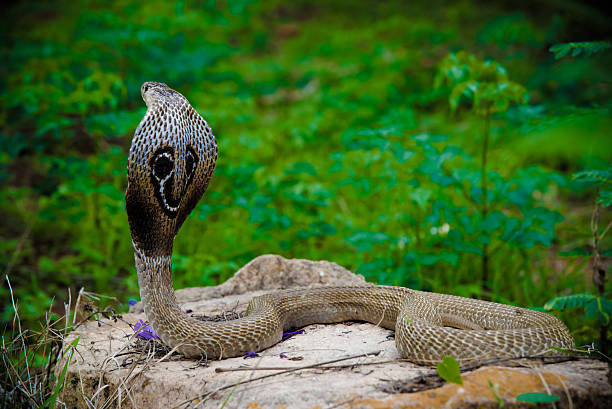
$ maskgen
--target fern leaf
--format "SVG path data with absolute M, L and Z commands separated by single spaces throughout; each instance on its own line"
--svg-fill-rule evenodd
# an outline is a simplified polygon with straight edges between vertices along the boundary
M 575 308 L 584 307 L 591 301 L 597 297 L 590 293 L 581 293 L 579 294 L 574 294 L 563 296 L 556 297 L 550 300 L 544 305 L 544 310 L 549 311 L 555 309 L 560 311 Z

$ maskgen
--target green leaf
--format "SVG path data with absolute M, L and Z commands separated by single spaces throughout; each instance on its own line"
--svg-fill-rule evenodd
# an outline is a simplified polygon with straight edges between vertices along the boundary
M 295 162 L 291 167 L 285 170 L 285 174 L 292 175 L 304 174 L 311 175 L 316 175 L 317 172 L 313 165 L 307 162 Z
M 491 391 L 494 395 L 500 408 L 503 409 L 505 408 L 504 402 L 499 393 L 499 385 L 497 384 L 494 385 L 491 380 L 488 380 L 488 384 Z
M 347 238 L 348 242 L 357 248 L 358 251 L 361 252 L 368 251 L 372 249 L 374 245 L 383 243 L 389 241 L 390 237 L 386 234 L 381 232 L 371 232 L 363 231 L 352 235 Z
M 463 82 L 458 84 L 453 88 L 449 97 L 449 103 L 452 112 L 455 112 L 459 105 L 462 96 L 469 98 L 474 94 L 469 91 L 474 88 L 474 86 L 470 87 L 468 82 Z
M 585 314 L 588 319 L 593 319 L 597 316 L 598 316 L 599 311 L 597 299 L 593 299 L 586 305 L 585 310 Z
M 612 304 L 608 301 L 601 297 L 598 297 L 597 300 L 599 316 L 600 321 L 602 325 L 607 326 L 610 322 L 610 317 L 612 310 Z
M 418 188 L 411 190 L 408 196 L 424 211 L 430 198 L 433 193 L 434 192 L 430 190 L 425 188 Z
M 393 144 L 392 148 L 392 152 L 395 157 L 400 164 L 402 164 L 414 156 L 414 152 L 410 150 L 405 149 L 402 143 L 398 141 Z
M 556 395 L 552 395 L 544 393 L 536 392 L 531 392 L 529 393 L 524 393 L 517 396 L 516 399 L 518 401 L 532 403 L 548 403 L 557 401 L 560 397 Z
M 591 185 L 599 186 L 612 183 L 612 167 L 606 169 L 590 169 L 578 172 L 573 174 L 572 179 L 580 183 Z
M 488 234 L 492 234 L 491 233 L 505 225 L 506 219 L 509 217 L 499 210 L 495 210 L 488 214 L 486 218 L 482 221 L 480 227 L 482 231 Z
M 469 298 L 474 297 L 480 297 L 482 293 L 482 287 L 479 282 L 478 284 L 472 284 L 458 285 L 454 287 L 453 293 L 460 296 Z
M 597 202 L 602 204 L 601 205 L 604 207 L 608 207 L 612 205 L 612 189 L 601 189 L 599 193 L 599 198 L 598 196 Z
M 549 51 L 555 54 L 555 59 L 557 60 L 562 58 L 569 54 L 573 57 L 583 54 L 590 55 L 612 48 L 612 44 L 604 41 L 597 42 L 575 42 L 555 44 L 549 48 Z
M 550 300 L 543 306 L 546 311 L 550 311 L 554 309 L 561 311 L 563 310 L 587 306 L 589 302 L 590 302 L 596 298 L 596 296 L 590 293 L 582 293 L 578 294 L 574 294 L 563 296 L 556 297 Z
M 496 112 L 506 111 L 511 102 L 525 104 L 528 100 L 528 93 L 522 85 L 509 81 L 506 68 L 494 61 L 484 61 L 471 54 L 463 52 L 451 53 L 441 62 L 436 80 L 436 87 L 447 85 L 450 90 L 448 101 L 452 112 L 455 112 L 462 100 L 466 100 L 472 103 L 472 108 L 480 115 L 486 116 Z
M 576 247 L 572 249 L 565 251 L 559 253 L 559 256 L 565 257 L 576 256 L 590 256 L 591 252 L 588 250 L 582 247 Z
M 608 325 L 610 321 L 610 315 L 612 312 L 612 303 L 606 300 L 601 297 L 596 297 L 588 303 L 585 309 L 585 314 L 589 319 L 593 319 L 598 317 L 600 321 L 603 325 Z
M 548 345 L 548 349 L 549 349 L 565 354 L 580 353 L 584 353 L 588 355 L 588 351 L 583 351 L 575 349 L 560 348 L 552 345 Z
M 436 365 L 437 369 L 437 372 L 440 377 L 448 382 L 454 383 L 459 385 L 463 385 L 463 381 L 461 375 L 459 366 L 455 358 L 447 355 L 443 357 L 443 360 Z
M 459 255 L 457 253 L 447 252 L 442 252 L 438 253 L 421 253 L 417 256 L 417 260 L 420 265 L 427 266 L 431 266 L 436 264 L 441 261 L 443 261 L 454 267 L 458 264 L 459 259 Z

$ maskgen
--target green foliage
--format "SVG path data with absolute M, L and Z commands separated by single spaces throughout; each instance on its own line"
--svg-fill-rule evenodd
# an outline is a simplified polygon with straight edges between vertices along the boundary
M 597 202 L 600 203 L 604 207 L 612 206 L 612 165 L 606 169 L 591 169 L 578 172 L 573 175 L 573 179 L 580 184 L 583 185 L 597 188 L 598 192 Z
M 527 92 L 523 86 L 509 80 L 506 68 L 494 61 L 489 60 L 485 61 L 479 59 L 475 56 L 463 51 L 456 53 L 451 53 L 440 63 L 439 70 L 435 80 L 436 88 L 446 86 L 450 88 L 449 102 L 452 112 L 456 111 L 463 98 L 471 102 L 474 110 L 480 115 L 484 116 L 493 113 L 506 111 L 511 102 L 526 104 L 529 97 Z
M 444 356 L 442 361 L 436 364 L 437 372 L 440 377 L 448 382 L 454 383 L 459 385 L 463 385 L 463 380 L 461 376 L 460 369 L 456 359 L 451 356 Z
M 559 400 L 559 396 L 555 395 L 545 394 L 547 393 L 533 392 L 524 393 L 517 396 L 515 400 L 522 402 L 526 402 L 535 404 L 540 403 L 550 403 Z
M 584 307 L 592 300 L 597 297 L 590 293 L 582 293 L 580 294 L 572 294 L 572 295 L 556 297 L 550 300 L 544 305 L 544 309 L 548 311 L 553 309 L 560 310 L 582 307 Z
M 584 170 L 573 175 L 573 180 L 582 187 L 595 188 L 596 199 L 590 222 L 590 250 L 585 250 L 579 247 L 560 254 L 568 256 L 585 255 L 591 256 L 592 270 L 592 279 L 597 291 L 597 296 L 590 293 L 576 294 L 554 298 L 545 305 L 545 309 L 549 310 L 553 308 L 562 309 L 568 308 L 583 307 L 586 317 L 592 322 L 598 316 L 597 325 L 588 325 L 582 328 L 592 333 L 599 332 L 599 338 L 598 342 L 601 355 L 605 357 L 608 350 L 608 336 L 612 303 L 606 299 L 607 286 L 606 279 L 606 269 L 602 262 L 602 256 L 609 254 L 609 250 L 602 249 L 601 245 L 605 235 L 612 226 L 612 221 L 609 221 L 604 229 L 600 231 L 600 223 L 602 219 L 602 210 L 612 204 L 612 168 L 608 165 L 607 169 L 592 169 Z M 583 52 L 588 55 L 610 47 L 610 43 L 570 43 L 570 44 L 554 46 L 549 50 L 556 53 L 555 59 L 559 59 L 573 49 L 572 55 L 576 56 Z
M 28 328 L 23 326 L 21 316 L 22 309 L 18 305 L 9 278 L 5 276 L 5 281 L 9 291 L 9 304 L 11 311 L 8 321 L 10 325 L 3 333 L 0 364 L 0 401 L 3 407 L 19 408 L 26 407 L 54 408 L 59 394 L 63 388 L 67 368 L 74 353 L 79 337 L 64 348 L 60 339 L 66 332 L 62 330 L 61 326 L 69 321 L 47 315 L 37 328 Z M 52 370 L 61 358 L 66 358 L 63 368 L 56 373 Z
M 587 324 L 586 330 L 592 333 L 599 332 L 599 345 L 604 356 L 607 352 L 608 327 L 612 313 L 612 303 L 606 297 L 605 269 L 601 262 L 601 258 L 609 255 L 611 251 L 600 248 L 600 244 L 612 226 L 611 220 L 604 229 L 600 229 L 599 225 L 602 209 L 612 205 L 612 166 L 606 169 L 590 169 L 575 173 L 572 180 L 582 188 L 595 188 L 596 192 L 595 204 L 590 224 L 590 235 L 588 244 L 560 253 L 561 256 L 591 256 L 593 273 L 593 282 L 597 288 L 598 295 L 590 293 L 572 294 L 553 298 L 545 304 L 544 309 L 549 311 L 553 309 L 561 310 L 577 308 L 583 308 L 587 320 L 596 325 Z
M 540 47 L 542 35 L 533 27 L 533 22 L 529 20 L 525 14 L 519 12 L 510 14 L 503 14 L 490 20 L 484 26 L 477 34 L 478 41 L 483 44 L 494 45 L 504 51 L 517 45 L 525 45 L 533 47 Z
M 603 51 L 612 48 L 612 44 L 604 41 L 600 41 L 596 42 L 575 42 L 555 44 L 549 48 L 550 52 L 554 53 L 556 61 L 557 60 L 567 56 L 576 57 L 582 55 L 589 56 Z
M 546 311 L 557 310 L 562 311 L 567 309 L 580 308 L 584 308 L 585 314 L 587 318 L 592 320 L 597 318 L 601 324 L 606 325 L 610 324 L 610 317 L 612 314 L 612 302 L 603 298 L 590 293 L 583 293 L 579 294 L 574 294 L 556 297 L 550 300 L 543 306 Z
M 598 296 L 590 293 L 574 294 L 553 298 L 545 304 L 544 310 L 556 309 L 560 310 L 583 307 L 585 315 L 591 322 L 597 320 L 597 324 L 588 329 L 593 333 L 599 327 L 599 345 L 604 356 L 607 352 L 608 327 L 612 313 L 612 303 L 606 297 L 606 281 L 605 276 L 606 270 L 601 262 L 601 257 L 607 256 L 611 253 L 609 249 L 600 249 L 600 243 L 612 226 L 611 220 L 604 229 L 600 229 L 599 225 L 602 209 L 612 205 L 612 166 L 605 169 L 589 169 L 574 173 L 572 180 L 582 188 L 595 188 L 596 194 L 595 204 L 592 217 L 590 222 L 591 236 L 588 250 L 578 247 L 559 254 L 563 256 L 592 256 L 593 281 L 597 288 Z

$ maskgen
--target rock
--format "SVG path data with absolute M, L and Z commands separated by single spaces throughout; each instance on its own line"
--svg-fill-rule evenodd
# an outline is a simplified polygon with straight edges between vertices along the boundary
M 609 367 L 604 363 L 592 359 L 546 364 L 535 361 L 526 362 L 527 367 L 486 366 L 463 374 L 463 385 L 445 383 L 435 376 L 435 370 L 400 360 L 392 338 L 393 332 L 370 324 L 352 322 L 340 324 L 307 326 L 304 332 L 259 353 L 255 358 L 232 358 L 204 363 L 167 354 L 162 345 L 136 338 L 130 325 L 145 317 L 137 306 L 120 320 L 104 319 L 99 322 L 88 322 L 71 333 L 65 340 L 65 346 L 80 336 L 76 352 L 72 356 L 60 398 L 68 408 L 114 407 L 129 408 L 220 408 L 225 402 L 225 408 L 436 408 L 440 407 L 497 408 L 501 398 L 506 408 L 535 407 L 530 404 L 518 402 L 515 396 L 528 392 L 548 392 L 559 397 L 556 408 L 612 408 L 612 387 L 608 381 Z M 251 261 L 224 284 L 215 287 L 179 290 L 176 297 L 184 309 L 208 315 L 244 310 L 252 297 L 275 289 L 324 285 L 364 284 L 363 277 L 354 275 L 336 264 L 323 261 L 287 260 L 279 256 L 267 255 Z M 316 365 L 331 361 L 324 368 Z M 64 361 L 57 365 L 58 372 L 63 366 Z
M 234 296 L 250 292 L 307 287 L 342 285 L 362 285 L 366 284 L 363 276 L 354 274 L 335 263 L 327 261 L 314 261 L 299 259 L 286 259 L 278 255 L 263 255 L 254 259 L 236 272 L 234 276 L 221 285 L 210 287 L 196 287 L 176 290 L 177 301 L 182 304 L 197 303 L 191 307 L 200 307 L 198 303 L 220 298 L 230 295 Z M 140 313 L 145 312 L 140 302 L 130 308 L 130 313 Z M 198 308 L 191 308 L 196 312 Z

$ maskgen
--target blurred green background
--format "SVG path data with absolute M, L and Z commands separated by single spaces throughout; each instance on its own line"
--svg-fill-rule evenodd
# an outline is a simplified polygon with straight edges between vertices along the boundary
M 412 1 L 408 2 L 152 1 L 115 1 L 20 2 L 6 10 L 2 40 L 0 132 L 0 265 L 11 281 L 24 320 L 33 326 L 54 302 L 58 311 L 69 287 L 73 295 L 81 287 L 118 298 L 124 307 L 129 297 L 139 297 L 124 201 L 127 153 L 134 130 L 146 111 L 139 90 L 144 81 L 161 81 L 184 94 L 210 124 L 220 145 L 216 172 L 206 195 L 177 236 L 173 261 L 176 287 L 219 284 L 252 258 L 269 252 L 289 257 L 331 260 L 363 275 L 370 281 L 538 307 L 555 296 L 595 292 L 591 279 L 590 219 L 597 193 L 571 175 L 585 169 L 606 169 L 612 161 L 611 73 L 612 51 L 577 48 L 559 60 L 548 48 L 560 42 L 610 40 L 610 19 L 594 7 L 578 2 L 472 2 Z M 597 334 L 592 318 L 570 311 L 562 315 L 580 341 L 588 342 Z M 12 310 L 6 281 L 0 289 L 3 328 L 11 323 Z M 600 243 L 605 263 L 611 254 L 609 236 Z M 603 229 L 611 218 L 604 206 L 600 223 Z M 482 151 L 488 164 L 483 184 Z

